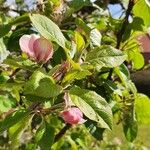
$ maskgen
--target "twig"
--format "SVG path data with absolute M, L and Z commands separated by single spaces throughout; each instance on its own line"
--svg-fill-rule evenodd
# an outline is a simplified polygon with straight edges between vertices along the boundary
M 57 104 L 49 108 L 43 109 L 38 109 L 39 112 L 45 115 L 47 115 L 56 111 L 56 110 L 63 109 L 65 107 L 65 103 L 63 102 L 58 104 Z M 35 112 L 36 112 L 36 111 L 35 110 Z
M 12 114 L 17 110 L 13 108 L 9 110 L 10 111 L 5 112 L 0 115 L 0 119 L 4 119 L 3 120 L 7 117 Z
M 18 68 L 17 69 L 13 71 L 11 75 L 8 77 L 12 78 L 22 69 Z
M 71 129 L 71 125 L 70 124 L 66 124 L 55 137 L 54 142 L 54 143 L 58 141 L 66 132 L 70 127 Z

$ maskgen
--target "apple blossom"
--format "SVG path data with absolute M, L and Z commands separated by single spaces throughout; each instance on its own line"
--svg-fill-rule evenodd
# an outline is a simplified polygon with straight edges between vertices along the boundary
M 29 57 L 38 62 L 40 61 L 45 62 L 46 62 L 52 57 L 53 53 L 53 47 L 51 42 L 50 42 L 46 39 L 35 34 L 30 34 L 32 35 L 24 35 L 20 38 L 19 43 L 20 47 L 22 51 L 22 52 L 26 53 Z
M 73 125 L 74 124 L 81 124 L 85 122 L 86 120 L 83 119 L 83 114 L 80 110 L 79 108 L 75 107 L 72 107 L 68 108 L 69 109 L 63 111 L 61 114 L 61 115 L 65 122 Z

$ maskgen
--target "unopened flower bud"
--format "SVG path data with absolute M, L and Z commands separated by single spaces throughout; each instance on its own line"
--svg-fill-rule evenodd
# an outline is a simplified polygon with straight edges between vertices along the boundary
M 80 109 L 75 107 L 71 107 L 71 108 L 66 109 L 68 110 L 63 111 L 61 115 L 65 122 L 73 125 L 74 124 L 83 124 L 86 120 L 83 119 L 83 114 L 80 110 Z

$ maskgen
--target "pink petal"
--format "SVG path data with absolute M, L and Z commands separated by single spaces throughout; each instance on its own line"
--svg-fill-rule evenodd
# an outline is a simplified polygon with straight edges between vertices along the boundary
M 86 120 L 82 118 L 81 118 L 79 122 L 78 123 L 78 124 L 82 124 L 86 122 L 88 120 Z
M 38 39 L 40 38 L 40 36 L 35 34 L 31 34 L 31 37 L 29 43 L 29 47 L 30 51 L 33 55 L 33 57 L 35 57 L 35 53 L 33 47 L 34 42 Z
M 81 110 L 75 107 L 72 107 L 68 109 L 64 111 L 63 111 L 61 115 L 65 122 L 71 124 L 83 124 L 86 120 L 83 119 L 83 113 L 80 111 Z
M 40 38 L 36 40 L 35 41 L 33 45 L 33 47 L 36 59 L 38 60 L 36 61 L 42 61 L 46 62 L 52 57 L 53 53 L 53 48 L 51 43 L 47 40 L 43 38 Z
M 79 108 L 73 107 L 72 106 L 72 111 L 74 111 L 78 116 L 83 117 L 83 113 L 81 112 Z
M 30 35 L 23 35 L 19 40 L 19 44 L 22 51 L 26 53 L 29 51 L 29 46 L 28 48 L 29 42 L 29 41 L 31 37 Z
M 38 38 L 40 37 L 34 34 L 30 34 L 32 35 L 23 35 L 19 40 L 19 44 L 22 51 L 26 53 L 31 57 L 32 57 L 36 56 L 34 55 L 33 46 L 34 41 Z

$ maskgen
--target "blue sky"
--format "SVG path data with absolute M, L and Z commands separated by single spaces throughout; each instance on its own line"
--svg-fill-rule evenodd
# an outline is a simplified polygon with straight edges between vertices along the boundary
M 120 17 L 122 14 L 122 9 L 120 5 L 118 4 L 114 5 L 110 5 L 108 6 L 111 13 L 114 19 L 115 17 L 116 19 Z

